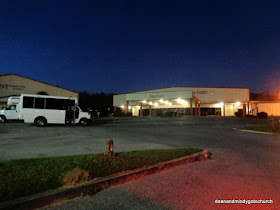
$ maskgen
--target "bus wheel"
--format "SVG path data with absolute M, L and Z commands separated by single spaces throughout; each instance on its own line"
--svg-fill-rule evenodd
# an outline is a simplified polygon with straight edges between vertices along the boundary
M 7 121 L 5 116 L 0 116 L 0 122 L 5 123 Z
M 84 126 L 88 124 L 88 120 L 86 118 L 82 118 L 80 121 L 80 124 Z
M 36 119 L 35 122 L 38 127 L 42 127 L 46 125 L 47 123 L 45 118 L 41 117 L 40 117 Z

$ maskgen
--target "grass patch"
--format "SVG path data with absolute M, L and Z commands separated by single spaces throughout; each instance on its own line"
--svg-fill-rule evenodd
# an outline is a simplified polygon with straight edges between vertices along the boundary
M 179 149 L 156 150 L 137 151 L 133 152 L 116 153 L 116 156 L 112 158 L 107 158 L 101 154 L 96 154 L 60 157 L 26 159 L 6 161 L 0 162 L 0 202 L 2 202 L 13 199 L 61 187 L 63 184 L 63 180 L 65 175 L 76 168 L 79 168 L 86 171 L 90 174 L 90 178 L 92 179 L 109 175 L 127 170 L 130 170 L 157 163 L 163 161 L 169 160 L 202 151 L 202 149 L 196 148 L 177 148 Z
M 264 124 L 260 125 L 256 125 L 246 126 L 245 129 L 259 131 L 265 132 L 280 133 L 280 125 L 273 126 L 270 124 Z

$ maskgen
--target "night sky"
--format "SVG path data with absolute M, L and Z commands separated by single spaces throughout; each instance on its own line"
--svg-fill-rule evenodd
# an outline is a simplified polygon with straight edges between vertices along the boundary
M 1 0 L 0 5 L 0 74 L 14 73 L 76 91 L 123 93 L 149 89 L 176 86 L 242 87 L 248 87 L 253 92 L 274 91 L 280 89 L 280 1 L 247 1 L 229 0 L 211 1 L 207 0 L 203 1 L 149 0 L 104 1 L 38 0 L 31 1 L 23 0 Z

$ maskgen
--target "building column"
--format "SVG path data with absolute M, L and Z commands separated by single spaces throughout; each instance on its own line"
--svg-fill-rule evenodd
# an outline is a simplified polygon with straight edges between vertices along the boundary
M 243 116 L 247 115 L 246 114 L 246 104 L 243 104 Z
M 225 102 L 223 105 L 223 116 L 226 116 L 225 111 Z
M 116 108 L 118 107 L 114 106 L 114 113 L 116 113 Z
M 198 105 L 198 116 L 202 116 L 201 115 L 200 102 Z
M 140 115 L 142 118 L 143 114 L 143 105 L 141 103 L 140 110 Z
M 192 100 L 192 97 L 190 100 L 190 115 L 193 115 Z
M 126 102 L 125 113 L 128 113 L 129 101 Z
M 195 116 L 199 115 L 198 114 L 197 109 L 197 102 L 195 100 Z
M 152 116 L 152 109 L 150 105 L 149 110 L 149 116 Z

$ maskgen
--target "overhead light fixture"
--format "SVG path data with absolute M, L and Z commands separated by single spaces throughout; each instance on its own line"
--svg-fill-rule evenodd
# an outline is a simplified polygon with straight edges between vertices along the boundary
M 156 103 L 154 103 L 155 106 L 159 106 L 158 105 L 157 101 Z
M 167 105 L 170 103 L 166 100 L 165 103 Z
M 170 103 L 169 101 L 169 105 L 172 105 L 171 101 Z
M 164 103 L 164 100 L 162 99 L 160 99 L 160 103 Z
M 131 109 L 131 106 L 129 106 L 128 109 Z
M 124 105 L 121 105 L 122 110 L 124 107 Z
M 154 103 L 150 102 L 149 101 L 149 105 L 152 105 Z
M 143 103 L 146 103 L 148 101 L 144 100 Z
M 240 106 L 241 103 L 240 102 L 236 102 L 235 105 L 236 106 Z
M 181 104 L 186 106 L 187 104 L 188 106 L 188 102 L 180 98 L 179 98 L 175 100 L 177 101 L 177 102 Z
M 175 100 L 180 103 L 183 101 L 181 100 L 183 99 L 179 98 Z

